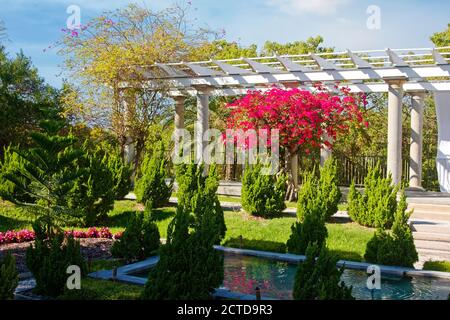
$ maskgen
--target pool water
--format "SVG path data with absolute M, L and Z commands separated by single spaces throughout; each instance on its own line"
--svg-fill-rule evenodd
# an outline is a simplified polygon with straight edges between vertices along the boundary
M 225 253 L 224 266 L 224 278 L 223 287 L 233 292 L 254 295 L 256 286 L 260 288 L 263 297 L 287 300 L 292 299 L 292 291 L 297 270 L 298 265 L 261 258 Z M 406 278 L 387 277 L 383 276 L 381 283 L 381 290 L 369 290 L 366 285 L 368 276 L 365 272 L 346 269 L 342 275 L 342 279 L 348 286 L 353 285 L 352 295 L 359 300 L 447 300 L 450 290 L 450 281 L 422 277 Z M 147 277 L 147 273 L 141 273 L 134 276 Z

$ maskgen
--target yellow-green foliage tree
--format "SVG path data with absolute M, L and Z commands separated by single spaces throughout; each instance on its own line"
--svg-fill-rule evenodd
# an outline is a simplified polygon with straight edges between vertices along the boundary
M 140 85 L 150 70 L 155 74 L 161 71 L 156 68 L 149 68 L 156 63 L 164 63 L 182 60 L 190 60 L 203 47 L 218 35 L 203 28 L 195 28 L 189 18 L 189 5 L 184 6 L 175 5 L 160 11 L 153 11 L 147 7 L 131 4 L 126 7 L 115 11 L 105 13 L 93 19 L 78 30 L 66 30 L 62 38 L 60 52 L 65 58 L 65 66 L 71 83 L 66 88 L 63 101 L 69 114 L 83 121 L 96 123 L 103 126 L 111 126 L 123 147 L 129 138 L 135 143 L 138 156 L 144 147 L 149 125 L 163 121 L 168 116 L 171 105 L 163 96 L 166 89 L 162 82 L 152 88 L 142 89 Z M 121 81 L 127 81 L 129 88 L 119 88 Z M 123 99 L 127 104 L 120 103 Z

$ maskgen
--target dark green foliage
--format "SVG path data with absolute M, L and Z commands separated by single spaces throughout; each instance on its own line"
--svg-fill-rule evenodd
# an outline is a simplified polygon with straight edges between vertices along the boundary
M 308 246 L 310 243 L 316 243 L 320 246 L 325 244 L 328 233 L 322 213 L 321 208 L 315 201 L 310 201 L 307 205 L 307 211 L 305 214 L 303 221 L 294 223 L 291 228 L 292 232 L 287 244 L 287 249 L 289 253 L 304 255 Z
M 169 184 L 165 183 L 168 176 L 167 171 L 167 162 L 165 158 L 165 150 L 162 142 L 154 149 L 152 154 L 146 153 L 140 169 L 140 176 L 137 180 L 135 190 L 139 203 L 146 203 L 147 201 L 151 201 L 155 208 L 163 207 L 167 205 L 171 196 L 173 187 L 173 183 Z
M 8 252 L 4 259 L 0 259 L 0 300 L 9 300 L 14 299 L 14 292 L 18 284 L 19 277 L 16 268 L 16 264 L 14 256 L 9 253 Z
M 398 205 L 391 233 L 383 229 L 379 228 L 373 237 L 368 243 L 366 249 L 365 258 L 367 262 L 388 265 L 393 265 L 409 267 L 413 267 L 414 263 L 418 261 L 418 254 L 416 250 L 411 230 L 408 224 L 408 220 L 412 212 L 406 212 L 407 208 L 406 196 L 403 191 L 401 199 Z
M 113 177 L 114 185 L 113 189 L 116 199 L 123 199 L 132 189 L 132 183 L 131 178 L 133 171 L 131 165 L 125 163 L 120 154 L 119 150 L 115 149 L 111 149 L 107 154 L 107 166 L 111 172 Z
M 294 300 L 353 300 L 352 293 L 352 287 L 348 287 L 341 280 L 343 269 L 339 270 L 336 266 L 338 259 L 331 255 L 324 245 L 320 246 L 315 243 L 311 243 L 306 250 L 306 260 L 300 264 L 296 275 L 293 293 Z
M 3 161 L 0 161 L 0 198 L 2 194 L 10 194 L 21 201 L 31 201 L 31 197 L 24 192 L 19 188 L 12 182 L 2 176 L 12 173 L 17 168 L 23 169 L 24 165 L 24 161 L 18 154 L 14 152 L 10 145 L 9 147 L 5 148 L 3 154 Z M 17 177 L 21 185 L 27 185 L 29 182 L 26 177 Z
M 21 52 L 12 58 L 8 57 L 4 47 L 0 45 L 0 155 L 0 159 L 4 148 L 10 145 L 20 145 L 27 148 L 31 143 L 30 138 L 30 132 L 37 130 L 39 124 L 43 119 L 47 119 L 49 113 L 55 114 L 61 110 L 59 102 L 59 92 L 55 89 L 46 84 L 32 64 L 31 60 Z
M 180 166 L 177 171 L 177 178 L 180 190 L 189 191 L 189 195 L 184 195 L 180 192 L 177 214 L 168 227 L 167 243 L 160 249 L 160 260 L 157 266 L 150 273 L 143 296 L 144 299 L 159 300 L 193 300 L 210 299 L 214 289 L 220 286 L 223 281 L 223 257 L 221 253 L 214 249 L 214 245 L 220 243 L 225 233 L 225 227 L 222 211 L 216 195 L 218 180 L 214 165 L 210 169 L 210 173 L 207 177 L 203 176 L 204 167 L 193 164 Z
M 128 262 L 132 262 L 138 260 L 142 260 L 148 258 L 158 250 L 160 245 L 160 234 L 157 226 L 152 219 L 152 204 L 147 202 L 144 214 L 136 213 L 131 218 L 121 238 L 115 242 L 111 250 L 112 256 L 125 259 Z
M 283 175 L 276 176 L 274 175 L 265 175 L 261 172 L 263 167 L 261 163 L 247 167 L 242 178 L 242 207 L 250 214 L 263 217 L 273 217 L 281 214 L 286 207 L 285 200 L 287 185 L 287 178 Z
M 81 254 L 79 242 L 75 241 L 73 237 L 65 237 L 63 232 L 57 232 L 49 238 L 46 231 L 45 225 L 38 220 L 32 225 L 36 235 L 34 246 L 30 245 L 26 254 L 26 263 L 36 280 L 36 293 L 53 297 L 56 297 L 64 292 L 68 275 L 67 268 L 72 265 L 78 265 L 84 275 L 86 271 L 85 262 Z
M 215 218 L 215 224 L 214 229 L 218 232 L 215 244 L 220 244 L 220 240 L 225 236 L 226 230 L 224 215 L 217 193 L 219 182 L 219 178 L 217 172 L 217 168 L 214 164 L 209 167 L 209 171 L 207 175 L 204 174 L 205 170 L 203 165 L 190 164 L 186 165 L 182 164 L 177 167 L 177 177 L 178 189 L 177 194 L 178 202 L 178 206 L 184 207 L 186 211 L 190 212 L 195 226 L 201 225 L 204 214 L 210 211 L 213 221 Z
M 26 207 L 38 215 L 45 221 L 48 234 L 56 223 L 66 223 L 68 218 L 74 216 L 74 210 L 68 207 L 66 203 L 66 197 L 79 177 L 86 173 L 76 165 L 83 154 L 81 150 L 74 148 L 75 139 L 71 134 L 64 136 L 60 134 L 65 124 L 61 121 L 53 120 L 41 121 L 42 132 L 34 132 L 30 135 L 36 147 L 25 150 L 14 149 L 14 151 L 24 162 L 23 167 L 18 166 L 3 175 L 3 179 L 14 184 L 15 188 L 14 192 L 7 191 L 2 193 L 2 197 L 18 205 Z M 24 194 L 30 197 L 31 201 L 24 202 L 17 194 Z
M 189 214 L 183 208 L 179 207 L 176 216 L 169 226 L 167 244 L 162 247 L 160 251 L 160 260 L 158 264 L 150 273 L 148 281 L 146 285 L 143 298 L 153 300 L 202 300 L 211 298 L 211 294 L 216 287 L 220 286 L 223 280 L 223 257 L 220 252 L 215 250 L 213 246 L 215 238 L 214 233 L 215 229 L 206 230 L 207 227 L 214 227 L 215 222 L 211 220 L 200 230 L 195 230 L 189 233 L 189 229 L 191 218 Z M 202 221 L 206 222 L 206 218 Z
M 83 150 L 84 154 L 78 161 L 77 165 L 85 170 L 85 174 L 78 177 L 75 181 L 74 187 L 70 191 L 66 198 L 69 208 L 73 209 L 77 217 L 80 219 L 83 226 L 92 226 L 100 224 L 105 221 L 108 212 L 113 209 L 115 197 L 115 186 L 114 176 L 108 165 L 109 160 L 109 156 L 103 153 L 101 149 L 91 152 L 84 146 Z
M 396 199 L 399 188 L 393 185 L 391 176 L 384 178 L 381 171 L 379 164 L 370 169 L 364 183 L 364 195 L 357 191 L 354 182 L 351 186 L 348 197 L 348 212 L 351 218 L 356 222 L 364 226 L 382 228 L 390 228 L 392 225 L 394 220 L 394 216 L 397 209 L 397 201 Z
M 331 218 L 338 210 L 338 205 L 341 200 L 342 194 L 338 184 L 337 165 L 336 161 L 331 158 L 325 162 L 323 167 L 321 167 L 320 172 L 320 177 L 318 185 L 318 195 L 320 199 L 320 203 L 322 207 L 324 218 L 327 219 Z
M 327 220 L 333 216 L 338 210 L 338 205 L 341 199 L 342 195 L 338 185 L 337 166 L 336 162 L 332 159 L 328 159 L 320 170 L 320 178 L 318 179 L 315 175 L 314 171 L 305 174 L 304 181 L 302 186 L 298 194 L 297 215 L 300 221 L 304 219 L 303 218 L 307 209 L 307 204 L 312 201 L 316 201 L 325 220 Z

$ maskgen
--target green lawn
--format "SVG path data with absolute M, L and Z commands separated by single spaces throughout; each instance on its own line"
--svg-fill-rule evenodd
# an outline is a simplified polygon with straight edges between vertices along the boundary
M 439 271 L 446 272 L 450 272 L 450 261 L 428 261 L 424 263 L 424 265 L 423 269 L 426 270 Z
M 228 230 L 223 245 L 227 246 L 279 252 L 285 252 L 285 244 L 291 233 L 291 226 L 296 218 L 289 216 L 284 216 L 272 219 L 257 218 L 241 212 L 225 211 L 225 217 Z M 374 230 L 365 228 L 353 223 L 327 223 L 329 235 L 328 240 L 328 247 L 342 259 L 362 262 L 366 244 L 373 234 Z M 30 228 L 33 217 L 9 204 L 3 203 L 0 207 L 0 231 L 15 230 Z M 143 207 L 134 201 L 116 201 L 114 209 L 109 214 L 109 220 L 106 225 L 114 232 L 123 231 L 131 214 L 137 211 L 142 211 Z M 167 228 L 175 213 L 175 206 L 156 210 L 154 216 L 163 238 L 167 237 Z
M 72 290 L 67 292 L 58 298 L 61 300 L 138 300 L 140 297 L 144 288 L 141 286 L 125 284 L 124 283 L 86 278 L 82 278 L 81 290 Z

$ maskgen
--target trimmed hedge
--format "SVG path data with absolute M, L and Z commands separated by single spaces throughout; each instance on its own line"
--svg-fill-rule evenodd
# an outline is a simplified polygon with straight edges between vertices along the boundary
M 293 294 L 294 300 L 354 300 L 352 293 L 352 287 L 347 287 L 341 278 L 344 269 L 338 269 L 336 266 L 338 259 L 331 255 L 324 245 L 320 246 L 316 243 L 311 243 L 306 250 L 306 260 L 300 264 L 295 279 Z
M 262 164 L 258 163 L 258 164 L 247 167 L 242 178 L 242 205 L 245 211 L 255 216 L 268 217 L 274 217 L 280 215 L 286 207 L 285 200 L 287 185 L 287 180 L 285 175 L 281 175 L 277 176 L 273 175 L 264 175 L 261 173 L 262 169 Z
M 337 168 L 336 160 L 328 159 L 325 163 L 323 167 L 320 168 L 320 178 L 317 178 L 314 171 L 305 174 L 303 184 L 298 194 L 297 215 L 300 221 L 303 220 L 305 213 L 307 210 L 307 204 L 312 201 L 316 201 L 316 205 L 319 206 L 322 215 L 325 220 L 330 219 L 338 210 L 338 205 L 341 200 L 342 196 L 338 183 Z
M 399 186 L 394 186 L 390 175 L 386 178 L 383 177 L 379 163 L 374 167 L 370 168 L 367 176 L 364 182 L 364 195 L 356 190 L 355 183 L 351 185 L 348 197 L 348 213 L 353 220 L 363 226 L 389 229 L 393 225 L 395 213 L 397 210 L 397 194 L 399 190 Z
M 140 168 L 140 176 L 137 180 L 135 189 L 137 200 L 141 203 L 145 204 L 150 201 L 154 208 L 159 208 L 167 205 L 171 196 L 173 188 L 173 183 L 167 184 L 166 179 L 168 176 L 166 166 L 167 168 L 167 162 L 165 158 L 165 152 L 164 145 L 162 142 L 154 149 L 152 155 L 148 152 L 145 154 L 144 159 Z
M 8 252 L 4 259 L 0 259 L 0 300 L 10 300 L 14 299 L 14 292 L 18 284 L 19 279 L 16 267 L 16 262 L 14 257 Z
M 408 220 L 412 212 L 406 212 L 407 208 L 406 196 L 403 191 L 395 216 L 395 219 L 391 233 L 381 228 L 379 228 L 371 240 L 368 242 L 365 255 L 366 261 L 377 264 L 413 267 L 414 263 L 418 261 L 418 256 L 411 230 L 408 224 Z

